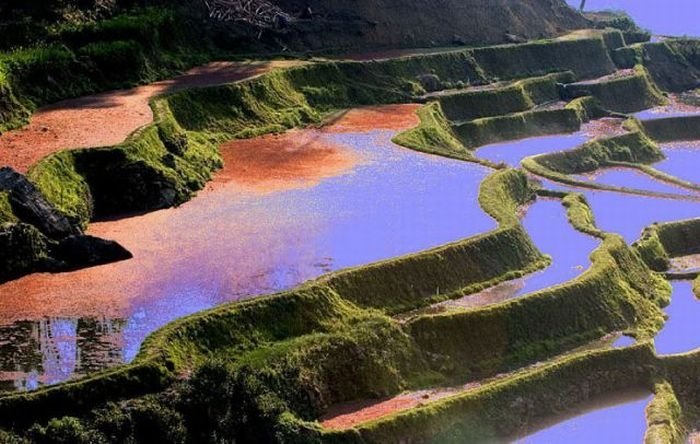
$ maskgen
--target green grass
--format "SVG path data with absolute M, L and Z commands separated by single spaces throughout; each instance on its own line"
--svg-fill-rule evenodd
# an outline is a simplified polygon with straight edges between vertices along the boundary
M 420 122 L 418 127 L 401 132 L 393 138 L 393 142 L 399 145 L 419 151 L 448 157 L 472 159 L 473 157 L 458 140 L 453 132 L 449 123 L 442 110 L 440 103 L 436 102 L 432 102 L 420 108 L 417 112 Z
M 17 222 L 17 218 L 15 215 L 9 200 L 9 194 L 5 191 L 0 191 L 0 225 L 7 223 Z

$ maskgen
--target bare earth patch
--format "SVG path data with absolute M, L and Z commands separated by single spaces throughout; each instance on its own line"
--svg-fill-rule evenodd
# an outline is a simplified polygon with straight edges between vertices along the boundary
M 35 113 L 27 126 L 0 135 L 0 166 L 10 166 L 23 174 L 35 163 L 47 155 L 64 149 L 109 146 L 123 142 L 129 134 L 152 121 L 153 117 L 149 104 L 150 99 L 158 95 L 187 88 L 209 86 L 234 82 L 262 74 L 272 69 L 296 65 L 298 61 L 272 61 L 268 62 L 216 62 L 195 68 L 176 78 L 130 89 L 113 91 L 64 101 L 42 108 Z

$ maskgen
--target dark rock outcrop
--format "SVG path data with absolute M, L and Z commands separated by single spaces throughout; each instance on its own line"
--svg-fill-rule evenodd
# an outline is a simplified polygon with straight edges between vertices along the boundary
M 80 230 L 78 226 L 70 221 L 67 217 L 51 205 L 34 185 L 23 175 L 8 167 L 2 167 L 0 171 L 0 189 L 8 192 L 11 205 L 16 216 L 24 222 L 35 226 L 45 235 L 53 239 L 58 239 L 68 236 L 79 234 Z
M 60 271 L 98 265 L 129 259 L 133 257 L 129 251 L 116 242 L 86 235 L 70 236 L 62 240 L 56 245 L 51 248 L 51 257 L 58 262 L 56 265 Z
M 71 220 L 49 203 L 39 190 L 24 176 L 4 166 L 0 171 L 0 190 L 6 191 L 15 217 L 20 221 L 0 225 L 0 283 L 34 272 L 55 272 L 66 271 L 128 259 L 133 256 L 116 242 L 83 235 L 78 223 Z

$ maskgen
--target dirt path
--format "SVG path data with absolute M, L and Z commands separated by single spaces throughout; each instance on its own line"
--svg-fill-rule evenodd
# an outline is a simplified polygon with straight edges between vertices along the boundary
M 233 82 L 260 75 L 272 69 L 297 65 L 299 61 L 266 61 L 262 62 L 215 62 L 195 68 L 176 78 L 124 90 L 117 90 L 60 102 L 40 109 L 34 114 L 29 125 L 0 135 L 0 166 L 10 166 L 23 173 L 32 165 L 45 156 L 64 149 L 106 146 L 117 144 L 138 128 L 152 122 L 153 116 L 149 104 L 150 98 L 163 93 L 194 87 L 202 87 Z

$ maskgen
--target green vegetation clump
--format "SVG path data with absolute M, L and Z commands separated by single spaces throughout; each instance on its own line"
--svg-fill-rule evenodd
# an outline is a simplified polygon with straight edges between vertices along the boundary
M 399 145 L 422 152 L 456 158 L 471 158 L 472 156 L 459 141 L 453 132 L 449 122 L 445 116 L 440 103 L 436 102 L 432 102 L 420 108 L 417 112 L 420 121 L 419 125 L 415 128 L 407 130 L 396 135 L 392 141 Z
M 631 113 L 667 103 L 661 92 L 651 80 L 647 71 L 642 65 L 636 65 L 634 74 L 610 80 L 576 84 L 580 88 L 587 90 L 604 108 L 614 112 Z
M 490 144 L 510 140 L 545 135 L 563 133 L 571 133 L 580 129 L 581 122 L 576 111 L 568 108 L 560 108 L 562 109 L 529 111 L 501 116 L 478 119 L 454 126 L 454 130 L 462 143 L 471 149 Z
M 689 219 L 687 220 L 657 224 L 646 227 L 640 239 L 633 246 L 652 269 L 659 271 L 666 271 L 669 267 L 671 258 L 700 253 L 700 219 Z
M 8 192 L 4 191 L 0 191 L 0 226 L 7 223 L 17 222 L 17 218 L 15 215 L 10 202 Z

